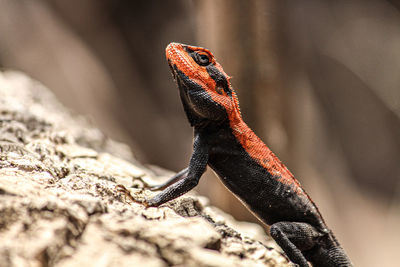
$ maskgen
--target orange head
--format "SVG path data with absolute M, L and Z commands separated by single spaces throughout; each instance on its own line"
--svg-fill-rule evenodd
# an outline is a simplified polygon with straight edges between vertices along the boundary
M 240 118 L 240 114 L 238 102 L 236 95 L 230 84 L 230 78 L 223 70 L 220 64 L 217 63 L 212 53 L 208 49 L 176 43 L 170 43 L 166 49 L 166 56 L 173 75 L 178 85 L 181 98 L 185 111 L 192 126 L 200 126 L 212 122 L 219 123 L 234 119 Z

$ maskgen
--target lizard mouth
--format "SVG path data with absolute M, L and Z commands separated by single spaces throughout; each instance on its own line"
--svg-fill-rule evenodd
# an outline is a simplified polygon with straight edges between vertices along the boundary
M 168 59 L 168 64 L 171 71 L 172 77 L 173 75 L 174 80 L 176 83 L 179 91 L 183 91 L 183 92 L 187 93 L 187 87 L 184 81 L 180 76 L 177 70 L 177 69 L 176 65 L 171 62 L 172 61 Z
M 181 78 L 179 71 L 177 71 L 177 69 L 175 65 L 173 66 L 169 66 L 171 67 L 171 71 L 175 81 L 177 85 L 178 91 L 182 92 L 180 93 L 186 95 L 187 95 L 189 89 L 183 78 L 182 76 Z
M 174 80 L 176 83 L 179 91 L 180 91 L 185 94 L 187 94 L 189 88 L 188 87 L 183 76 L 182 78 L 182 74 L 184 77 L 184 75 L 178 68 L 176 64 L 172 60 L 168 58 L 167 60 L 168 64 L 169 67 Z
M 168 64 L 172 75 L 175 81 L 177 81 L 177 76 L 174 68 L 172 63 L 170 59 L 168 59 Z

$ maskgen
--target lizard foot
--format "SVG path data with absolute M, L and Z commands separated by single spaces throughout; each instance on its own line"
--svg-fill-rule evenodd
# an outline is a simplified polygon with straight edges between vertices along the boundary
M 132 195 L 131 193 L 125 186 L 121 185 L 116 185 L 116 190 L 122 194 L 131 201 L 135 203 L 141 204 L 145 206 L 146 208 L 150 206 L 148 204 L 146 200 L 147 199 L 135 199 Z

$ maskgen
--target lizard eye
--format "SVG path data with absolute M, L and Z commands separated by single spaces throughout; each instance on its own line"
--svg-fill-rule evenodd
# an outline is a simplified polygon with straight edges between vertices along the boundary
M 199 54 L 199 61 L 200 65 L 208 65 L 209 63 L 209 59 L 207 55 L 203 54 Z
M 224 91 L 222 87 L 218 86 L 215 88 L 216 92 L 220 95 L 223 95 L 223 91 Z
M 206 66 L 210 64 L 210 60 L 208 56 L 209 55 L 204 54 L 194 53 L 193 58 L 196 62 L 198 64 L 202 66 Z

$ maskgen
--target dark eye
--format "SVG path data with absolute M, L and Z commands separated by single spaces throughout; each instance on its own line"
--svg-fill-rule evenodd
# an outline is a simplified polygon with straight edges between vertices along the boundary
M 206 66 L 210 64 L 210 60 L 208 56 L 209 55 L 203 54 L 195 53 L 193 57 L 197 64 L 201 65 L 202 66 Z
M 203 54 L 199 54 L 199 64 L 202 65 L 208 65 L 209 63 L 209 57 L 207 55 Z
M 223 93 L 224 89 L 220 86 L 217 86 L 215 89 L 218 94 L 223 95 Z

